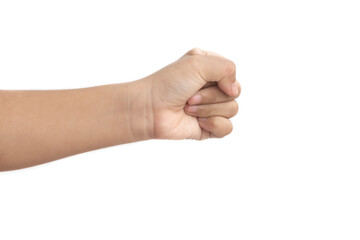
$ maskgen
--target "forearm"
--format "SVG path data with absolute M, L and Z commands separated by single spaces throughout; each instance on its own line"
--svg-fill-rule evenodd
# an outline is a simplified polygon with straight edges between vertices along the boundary
M 11 170 L 36 165 L 80 153 L 114 145 L 148 139 L 152 137 L 153 124 L 150 97 L 146 91 L 145 82 L 141 80 L 129 83 L 109 85 L 82 89 L 46 91 L 0 91 L 0 170 Z

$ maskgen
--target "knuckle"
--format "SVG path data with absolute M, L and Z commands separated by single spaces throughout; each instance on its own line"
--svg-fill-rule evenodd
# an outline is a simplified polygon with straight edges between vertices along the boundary
M 187 52 L 187 55 L 205 55 L 206 52 L 203 50 L 197 47 L 193 48 Z
M 220 134 L 216 135 L 216 138 L 222 138 L 226 136 L 224 134 L 218 135 Z
M 233 108 L 232 106 L 233 112 L 233 116 L 234 116 L 238 113 L 239 107 L 237 101 L 234 100 L 232 104 L 233 104 Z
M 236 66 L 234 62 L 230 60 L 226 59 L 225 62 L 225 70 L 227 75 L 230 76 L 234 74 L 235 74 L 236 70 Z
M 230 134 L 233 130 L 233 126 L 231 122 L 230 122 L 229 126 L 227 130 L 227 134 L 226 135 Z
M 230 134 L 232 132 L 233 128 L 233 126 L 231 122 L 229 121 L 228 120 L 228 124 L 225 124 L 227 125 L 222 127 L 222 131 L 219 137 L 221 137 L 221 138 L 226 136 Z
M 186 63 L 196 68 L 198 67 L 198 65 L 200 58 L 199 60 L 199 55 L 189 55 L 186 59 Z
M 238 84 L 239 86 L 239 91 L 236 97 L 236 98 L 240 96 L 241 92 L 242 89 L 240 84 Z

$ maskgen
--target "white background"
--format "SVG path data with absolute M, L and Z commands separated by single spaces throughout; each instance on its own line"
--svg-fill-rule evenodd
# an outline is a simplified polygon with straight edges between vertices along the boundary
M 0 173 L 0 239 L 168 239 L 360 239 L 360 83 L 360 21 L 358 1 L 176 1 L 12 1 L 0 1 L 0 89 L 61 89 L 85 87 L 136 80 L 149 74 L 174 61 L 191 48 L 198 47 L 219 53 L 237 63 L 237 77 L 242 85 L 242 94 L 238 101 L 240 108 L 239 114 L 233 120 L 234 132 L 226 138 L 203 141 L 148 141 L 124 145 L 82 154 L 40 166 L 17 171 Z

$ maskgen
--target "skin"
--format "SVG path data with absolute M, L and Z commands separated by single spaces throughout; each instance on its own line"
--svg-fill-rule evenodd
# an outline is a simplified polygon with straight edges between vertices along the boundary
M 19 169 L 36 165 L 59 159 L 76 154 L 106 147 L 137 141 L 153 139 L 192 139 L 201 140 L 213 137 L 221 138 L 229 134 L 232 130 L 232 125 L 229 119 L 237 114 L 238 106 L 235 100 L 240 94 L 240 86 L 236 79 L 235 63 L 217 54 L 196 48 L 189 51 L 176 61 L 148 76 L 133 82 L 100 86 L 89 88 L 66 90 L 26 91 L 0 91 L 0 171 Z

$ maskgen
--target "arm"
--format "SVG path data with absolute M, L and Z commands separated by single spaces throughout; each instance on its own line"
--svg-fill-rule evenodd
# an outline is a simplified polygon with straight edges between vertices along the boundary
M 141 80 L 130 83 L 109 85 L 82 89 L 46 91 L 0 91 L 0 170 L 9 170 L 31 166 L 62 158 L 79 153 L 114 145 L 153 138 L 153 120 L 149 111 L 150 107 L 146 98 L 150 97 L 144 93 L 146 82 Z
M 235 77 L 235 65 L 230 61 L 216 54 L 198 49 L 192 49 L 175 62 L 144 78 L 133 82 L 70 90 L 30 91 L 0 91 L 0 171 L 22 168 L 44 163 L 76 154 L 97 149 L 120 144 L 155 138 L 160 139 L 195 139 L 200 140 L 212 137 L 222 137 L 232 132 L 232 125 L 229 119 L 237 113 L 237 104 L 234 99 L 240 95 L 240 86 Z

